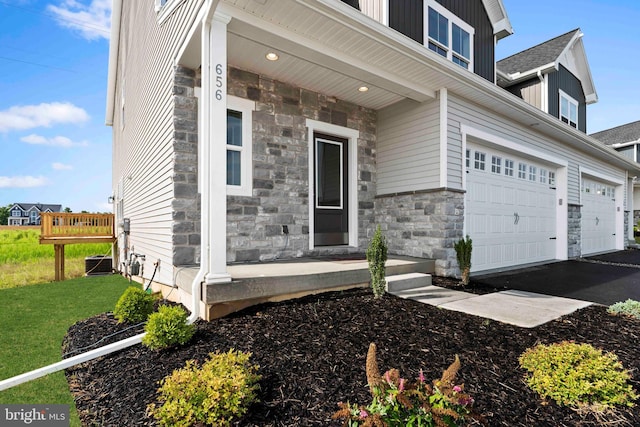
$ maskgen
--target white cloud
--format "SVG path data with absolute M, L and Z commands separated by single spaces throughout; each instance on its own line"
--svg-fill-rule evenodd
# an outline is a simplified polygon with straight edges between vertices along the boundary
M 48 180 L 44 177 L 40 176 L 39 177 L 27 176 L 16 176 L 12 177 L 0 176 L 0 188 L 24 188 L 39 187 L 44 186 L 48 184 Z
M 81 36 L 88 40 L 94 40 L 102 38 L 106 39 L 110 39 L 110 24 L 112 0 L 92 0 L 88 6 L 76 0 L 65 0 L 58 5 L 49 4 L 47 8 L 55 17 L 59 25 L 79 32 Z
M 62 163 L 56 162 L 55 162 L 51 165 L 54 170 L 73 170 L 73 168 L 71 165 L 67 165 Z
M 14 130 L 24 130 L 39 127 L 49 127 L 54 124 L 71 123 L 75 124 L 85 122 L 89 119 L 89 115 L 85 110 L 70 103 L 55 103 L 42 103 L 38 105 L 14 106 L 6 110 L 0 112 L 0 132 L 6 132 Z
M 47 138 L 43 136 L 34 134 L 30 134 L 30 135 L 20 138 L 21 141 L 29 144 L 36 145 L 41 145 L 57 147 L 65 148 L 69 148 L 79 146 L 86 146 L 89 144 L 85 141 L 79 142 L 75 142 L 68 138 L 63 136 L 58 136 L 51 138 Z

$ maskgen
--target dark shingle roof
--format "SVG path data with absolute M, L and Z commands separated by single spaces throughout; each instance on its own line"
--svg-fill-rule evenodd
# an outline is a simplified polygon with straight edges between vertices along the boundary
M 578 28 L 545 42 L 520 52 L 501 60 L 496 63 L 498 70 L 507 74 L 513 74 L 519 72 L 526 72 L 556 61 L 560 55 L 574 36 L 580 29 Z
M 612 128 L 591 134 L 590 136 L 602 142 L 606 145 L 631 142 L 640 140 L 640 120 L 634 122 Z
M 25 203 L 15 203 L 15 205 L 17 205 L 21 207 L 25 212 L 34 207 L 36 207 L 39 211 L 43 212 L 47 210 L 48 209 L 52 211 L 53 212 L 61 212 L 62 208 L 62 205 L 57 204 Z

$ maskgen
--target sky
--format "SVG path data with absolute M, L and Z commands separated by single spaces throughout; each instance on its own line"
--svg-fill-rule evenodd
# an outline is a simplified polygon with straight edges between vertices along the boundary
M 59 204 L 75 211 L 110 212 L 112 208 L 107 201 L 111 193 L 111 128 L 104 125 L 107 81 L 109 30 L 111 0 L 0 0 L 0 207 L 17 202 Z M 640 2 L 636 0 L 539 0 L 532 2 L 520 0 L 503 0 L 515 33 L 498 43 L 496 59 L 503 58 L 577 28 L 585 34 L 583 40 L 599 100 L 588 108 L 588 134 L 640 119 Z

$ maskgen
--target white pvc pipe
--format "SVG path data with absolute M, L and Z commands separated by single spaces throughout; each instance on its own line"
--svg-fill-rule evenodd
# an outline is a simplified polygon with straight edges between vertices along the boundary
M 13 387 L 18 385 L 44 376 L 97 358 L 140 343 L 146 333 L 142 333 L 120 341 L 65 359 L 61 361 L 20 375 L 0 381 L 0 391 Z

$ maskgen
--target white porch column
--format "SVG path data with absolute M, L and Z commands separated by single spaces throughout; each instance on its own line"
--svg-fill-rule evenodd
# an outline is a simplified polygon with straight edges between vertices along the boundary
M 231 278 L 227 271 L 226 258 L 226 206 L 226 137 L 227 103 L 227 25 L 232 18 L 216 11 L 212 19 L 203 25 L 202 62 L 202 91 L 203 109 L 202 144 L 203 168 L 202 215 L 202 231 L 203 245 L 207 252 L 202 254 L 202 262 L 206 256 L 208 267 L 204 279 L 205 284 L 230 282 Z

